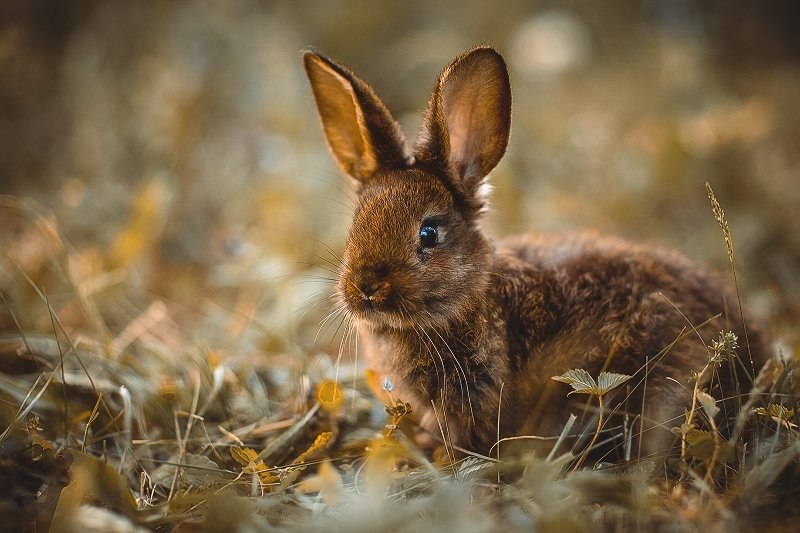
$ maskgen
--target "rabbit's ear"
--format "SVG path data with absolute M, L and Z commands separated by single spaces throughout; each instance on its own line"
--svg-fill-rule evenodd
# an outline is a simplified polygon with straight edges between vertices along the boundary
M 509 139 L 511 114 L 511 93 L 508 72 L 502 56 L 495 50 L 489 47 L 478 47 L 458 57 L 442 71 L 434 88 L 426 115 L 416 154 L 419 162 L 439 163 L 459 181 L 458 186 L 466 195 L 476 195 L 482 181 L 496 165 L 504 154 Z
M 398 125 L 372 88 L 345 67 L 316 52 L 308 51 L 303 54 L 303 61 L 313 92 L 327 141 L 336 161 L 344 172 L 359 181 L 365 181 L 378 170 L 405 168 L 412 163 L 404 137 Z

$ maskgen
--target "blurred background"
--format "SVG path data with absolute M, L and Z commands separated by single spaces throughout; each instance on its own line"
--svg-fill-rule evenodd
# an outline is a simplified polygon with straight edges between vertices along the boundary
M 378 91 L 412 140 L 438 71 L 458 53 L 478 43 L 492 44 L 506 55 L 512 75 L 514 106 L 511 146 L 492 178 L 496 187 L 488 226 L 498 235 L 527 230 L 562 231 L 587 227 L 673 247 L 729 273 L 724 239 L 710 209 L 704 183 L 709 181 L 726 213 L 735 241 L 737 274 L 746 301 L 787 341 L 797 342 L 800 299 L 800 6 L 796 1 L 753 2 L 746 0 L 533 1 L 377 2 L 372 0 L 171 2 L 5 0 L 0 8 L 0 194 L 8 195 L 0 203 L 0 289 L 18 313 L 0 313 L 1 329 L 52 329 L 48 312 L 19 312 L 37 299 L 25 277 L 44 289 L 63 322 L 76 327 L 98 327 L 116 334 L 149 310 L 154 321 L 153 302 L 163 302 L 178 330 L 213 347 L 274 353 L 337 352 L 340 319 L 330 318 L 332 281 L 348 225 L 353 195 L 328 154 L 300 61 L 300 50 L 312 45 L 350 66 Z M 78 305 L 88 297 L 96 309 Z

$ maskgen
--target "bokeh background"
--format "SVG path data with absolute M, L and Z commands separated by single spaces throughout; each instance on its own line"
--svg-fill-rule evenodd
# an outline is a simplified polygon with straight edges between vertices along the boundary
M 373 85 L 413 139 L 437 72 L 455 55 L 478 43 L 493 44 L 505 54 L 511 70 L 514 99 L 513 133 L 509 153 L 493 174 L 495 193 L 488 227 L 498 235 L 527 230 L 562 231 L 587 227 L 673 247 L 728 272 L 724 240 L 710 210 L 703 183 L 710 182 L 726 212 L 736 245 L 737 274 L 745 299 L 786 341 L 797 342 L 800 299 L 800 4 L 794 1 L 754 2 L 746 0 L 533 1 L 381 2 L 368 0 L 172 2 L 5 0 L 0 8 L 0 193 L 5 194 L 0 211 L 0 243 L 6 255 L 0 275 L 0 288 L 17 310 L 41 299 L 20 278 L 20 271 L 44 289 L 63 322 L 80 329 L 96 321 L 117 334 L 159 301 L 182 333 L 214 348 L 278 354 L 337 352 L 339 320 L 329 319 L 333 271 L 347 231 L 352 195 L 328 154 L 300 62 L 300 50 L 313 45 L 345 63 Z M 0 313 L 2 329 L 51 329 L 49 313 Z M 74 291 L 91 299 L 97 310 L 81 309 Z M 62 255 L 61 270 L 53 266 L 54 247 Z

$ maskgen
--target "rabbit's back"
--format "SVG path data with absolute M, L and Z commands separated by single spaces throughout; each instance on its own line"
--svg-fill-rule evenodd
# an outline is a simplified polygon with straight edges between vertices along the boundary
M 734 294 L 717 274 L 672 251 L 640 245 L 590 232 L 565 236 L 529 235 L 512 237 L 499 242 L 496 253 L 496 305 L 506 312 L 505 334 L 512 375 L 525 375 L 511 385 L 507 403 L 534 406 L 508 419 L 507 434 L 558 435 L 570 412 L 581 408 L 564 402 L 569 388 L 550 379 L 572 368 L 582 368 L 594 376 L 605 370 L 634 376 L 620 395 L 619 412 L 645 416 L 647 430 L 661 435 L 647 439 L 653 451 L 668 445 L 670 427 L 679 426 L 684 407 L 690 404 L 692 387 L 687 378 L 705 366 L 711 354 L 708 348 L 722 330 L 736 332 L 741 344 L 738 380 L 760 368 L 769 354 L 762 335 L 751 319 L 745 337 Z M 729 368 L 720 368 L 714 383 L 716 398 L 732 396 L 734 378 Z

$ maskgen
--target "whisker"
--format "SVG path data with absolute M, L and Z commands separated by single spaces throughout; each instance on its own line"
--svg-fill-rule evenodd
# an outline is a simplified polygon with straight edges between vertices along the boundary
M 343 258 L 337 254 L 333 248 L 320 239 L 314 238 L 312 236 L 312 240 L 316 243 L 321 245 L 325 250 L 335 261 L 338 268 L 343 262 Z
M 471 398 L 469 383 L 465 370 L 449 345 L 439 331 L 435 328 L 431 328 L 432 330 L 439 338 L 450 353 L 452 359 L 456 365 L 457 376 L 459 369 L 461 373 L 459 376 L 459 384 L 461 389 L 462 401 L 463 403 L 464 389 L 466 387 L 467 397 L 467 401 L 473 423 L 475 425 L 475 418 Z M 461 386 L 462 375 L 463 377 L 463 386 Z
M 327 323 L 330 319 L 339 315 L 347 308 L 343 303 L 342 305 L 336 308 L 327 315 L 320 321 L 317 332 L 314 337 L 314 344 L 316 344 L 317 340 L 323 329 Z
M 344 322 L 345 326 L 345 331 L 340 342 L 335 367 L 335 382 L 339 384 L 339 374 L 342 360 L 346 351 L 346 347 L 350 338 L 353 339 L 353 377 L 352 385 L 355 389 L 357 381 L 357 347 L 358 335 L 356 334 L 356 327 L 354 317 L 348 312 L 345 316 Z

